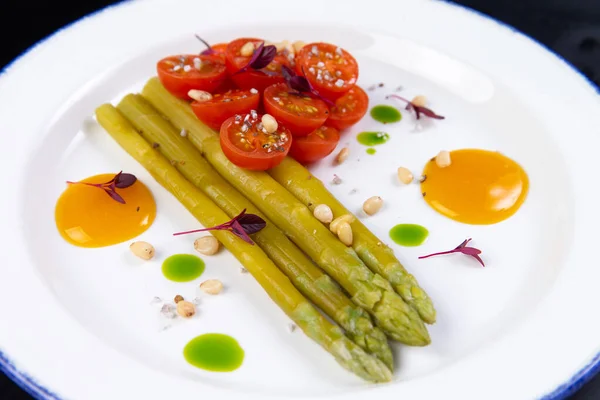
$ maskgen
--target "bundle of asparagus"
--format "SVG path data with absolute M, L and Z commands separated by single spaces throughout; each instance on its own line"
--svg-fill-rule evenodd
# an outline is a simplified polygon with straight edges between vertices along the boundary
M 304 296 L 300 293 L 262 250 L 225 231 L 214 231 L 214 235 L 246 268 L 260 284 L 278 306 L 312 339 L 332 354 L 341 365 L 364 379 L 375 382 L 385 382 L 391 380 L 391 370 L 379 359 L 366 353 L 363 349 L 346 337 L 341 329 L 324 318 Z M 213 226 L 229 221 L 229 217 L 208 197 L 180 174 L 171 163 L 142 138 L 127 119 L 111 105 L 106 104 L 99 107 L 96 111 L 97 120 L 117 142 L 133 157 L 148 170 L 153 177 L 179 200 L 202 225 Z
M 423 321 L 416 310 L 405 302 L 394 290 L 388 281 L 380 275 L 372 272 L 352 249 L 345 246 L 326 227 L 313 217 L 311 211 L 295 197 L 265 172 L 245 170 L 230 162 L 221 149 L 218 135 L 199 121 L 195 116 L 186 102 L 171 95 L 156 78 L 152 78 L 143 89 L 142 94 L 153 106 L 179 129 L 186 129 L 190 142 L 200 150 L 202 154 L 218 173 L 247 197 L 252 202 L 319 266 L 342 286 L 352 297 L 353 301 L 373 315 L 378 325 L 392 338 L 406 344 L 417 346 L 423 346 L 430 343 L 430 338 Z
M 168 190 L 205 226 L 217 225 L 239 214 L 244 209 L 265 219 L 266 227 L 250 236 L 259 245 L 254 247 L 224 230 L 213 233 L 251 273 L 280 308 L 310 337 L 332 354 L 342 366 L 369 381 L 380 382 L 390 381 L 393 364 L 392 354 L 385 335 L 406 344 L 418 346 L 426 345 L 431 341 L 424 323 L 435 322 L 435 311 L 428 296 L 394 256 L 392 251 L 355 218 L 352 224 L 354 239 L 352 247 L 346 247 L 321 223 L 312 216 L 312 209 L 319 204 L 328 204 L 336 217 L 350 213 L 305 168 L 289 157 L 267 173 L 244 170 L 232 164 L 222 152 L 217 134 L 198 120 L 187 103 L 172 96 L 155 77 L 146 84 L 141 95 L 127 95 L 116 108 L 107 104 L 97 108 L 97 120 L 121 146 L 147 169 L 158 182 Z M 343 329 L 325 319 L 313 306 L 311 301 Z M 184 128 L 188 137 L 179 135 Z

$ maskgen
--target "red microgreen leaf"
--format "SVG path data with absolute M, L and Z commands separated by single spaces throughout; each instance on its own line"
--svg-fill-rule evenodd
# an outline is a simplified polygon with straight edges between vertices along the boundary
M 118 188 L 123 189 L 129 187 L 135 183 L 137 179 L 133 174 L 125 173 L 121 171 L 110 180 L 106 182 L 102 183 L 77 182 L 67 181 L 67 184 L 81 184 L 89 186 L 96 187 L 102 189 L 112 198 L 119 203 L 126 204 L 126 203 L 122 196 L 117 193 L 116 190 Z
M 290 94 L 296 94 L 294 95 L 302 94 L 318 98 L 322 100 L 330 106 L 335 106 L 334 102 L 326 98 L 321 96 L 319 93 L 310 83 L 304 76 L 296 75 L 293 70 L 286 66 L 282 64 L 282 74 L 288 86 L 296 92 L 290 92 Z
M 125 200 L 115 191 L 109 188 L 104 188 L 104 191 L 114 200 L 122 204 L 126 204 Z
M 474 258 L 484 267 L 485 265 L 479 254 L 483 253 L 478 248 L 468 247 L 467 244 L 473 239 L 469 238 L 464 241 L 454 249 L 452 250 L 434 253 L 427 255 L 419 257 L 419 259 L 423 259 L 435 256 L 456 253 L 461 253 L 470 256 Z
M 248 235 L 258 232 L 266 226 L 266 222 L 258 216 L 253 214 L 246 214 L 245 208 L 241 213 L 229 221 L 215 227 L 207 228 L 175 233 L 172 235 L 176 236 L 200 232 L 218 230 L 226 230 L 231 232 L 245 241 L 253 245 L 254 243 Z
M 252 234 L 257 232 L 261 230 L 266 226 L 266 222 L 260 217 L 256 215 L 252 214 L 245 214 L 237 220 L 247 234 Z
M 122 189 L 132 186 L 137 180 L 137 179 L 133 174 L 125 173 L 119 173 L 116 177 L 114 182 L 116 187 Z
M 425 107 L 416 105 L 412 102 L 400 96 L 395 94 L 387 95 L 385 99 L 393 98 L 401 100 L 407 103 L 406 110 L 414 110 L 416 117 L 416 119 L 420 119 L 421 115 L 422 114 L 430 118 L 441 120 L 446 118 L 444 116 L 438 115 L 430 109 Z
M 254 51 L 249 61 L 246 65 L 236 72 L 236 74 L 244 72 L 250 69 L 256 70 L 260 70 L 270 64 L 273 60 L 277 53 L 276 46 L 272 45 L 265 46 L 263 41 Z

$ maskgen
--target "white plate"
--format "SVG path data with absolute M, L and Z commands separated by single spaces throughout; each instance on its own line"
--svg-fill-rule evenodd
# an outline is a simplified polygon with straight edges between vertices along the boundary
M 341 2 L 224 1 L 211 3 L 191 1 L 133 1 L 106 9 L 52 36 L 7 68 L 0 79 L 0 139 L 4 188 L 0 210 L 3 231 L 0 273 L 1 368 L 39 398 L 103 399 L 234 398 L 256 399 L 363 398 L 393 399 L 402 398 L 526 399 L 562 397 L 587 378 L 596 365 L 600 333 L 595 311 L 600 298 L 596 252 L 599 191 L 595 176 L 600 145 L 600 103 L 597 91 L 567 64 L 521 34 L 461 8 L 437 1 L 381 0 Z M 148 305 L 153 296 L 194 295 L 196 283 L 174 284 L 161 277 L 160 262 L 169 254 L 190 251 L 192 238 L 171 238 L 171 232 L 198 226 L 185 210 L 103 132 L 92 119 L 94 107 L 136 89 L 153 74 L 155 61 L 165 54 L 200 50 L 194 32 L 214 43 L 245 35 L 282 39 L 325 40 L 348 48 L 360 62 L 362 87 L 383 81 L 387 86 L 370 93 L 372 104 L 385 103 L 384 96 L 401 84 L 407 97 L 425 93 L 435 110 L 448 118 L 419 133 L 411 132 L 415 122 L 407 113 L 401 123 L 384 127 L 393 138 L 372 157 L 353 139 L 357 131 L 380 127 L 367 117 L 341 140 L 351 148 L 351 160 L 334 169 L 327 161 L 313 169 L 316 175 L 328 182 L 336 172 L 345 182 L 330 190 L 353 211 L 368 197 L 377 193 L 386 199 L 385 211 L 364 221 L 382 238 L 397 221 L 415 222 L 428 226 L 432 235 L 423 247 L 394 249 L 435 300 L 440 321 L 430 328 L 433 343 L 427 348 L 396 347 L 398 366 L 393 384 L 369 386 L 341 369 L 329 356 L 300 332 L 288 333 L 286 318 L 227 252 L 210 259 L 204 277 L 218 277 L 228 285 L 226 294 L 203 301 L 198 317 L 161 332 L 156 308 Z M 524 206 L 513 218 L 494 226 L 472 226 L 455 223 L 430 210 L 419 197 L 417 185 L 401 188 L 393 183 L 394 170 L 401 164 L 417 170 L 438 150 L 477 146 L 501 151 L 521 163 L 529 174 L 532 189 Z M 73 247 L 62 241 L 54 226 L 53 208 L 66 180 L 121 169 L 132 172 L 149 185 L 158 200 L 159 216 L 144 238 L 160 249 L 156 261 L 139 263 L 128 253 L 127 244 L 92 251 Z M 243 367 L 231 374 L 218 374 L 197 370 L 184 362 L 181 349 L 192 336 L 211 331 L 228 333 L 239 339 L 247 354 Z M 417 255 L 452 247 L 471 236 L 489 266 L 485 269 L 460 256 L 417 261 Z

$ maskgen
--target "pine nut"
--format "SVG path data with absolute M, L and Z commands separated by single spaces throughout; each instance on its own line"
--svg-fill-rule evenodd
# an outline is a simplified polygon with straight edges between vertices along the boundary
M 176 304 L 179 303 L 179 302 L 184 300 L 184 299 L 181 295 L 177 295 L 174 297 L 174 301 Z
M 347 246 L 351 246 L 353 241 L 353 236 L 352 229 L 349 223 L 347 222 L 342 222 L 339 225 L 338 229 L 337 227 L 337 233 L 339 238 L 341 242 Z
M 397 173 L 399 181 L 405 184 L 408 184 L 412 182 L 414 178 L 413 173 L 412 175 L 411 171 L 404 167 L 399 167 Z
M 222 291 L 223 287 L 223 283 L 219 280 L 215 279 L 211 279 L 201 283 L 199 287 L 203 292 L 211 295 L 215 295 L 219 294 Z
M 373 196 L 366 200 L 363 204 L 363 210 L 366 214 L 370 216 L 375 214 L 381 209 L 383 205 L 383 201 L 381 197 L 377 196 Z
M 193 316 L 194 315 L 196 311 L 195 306 L 193 303 L 183 300 L 182 300 L 177 303 L 177 313 L 181 316 L 185 318 L 189 318 Z
M 205 236 L 195 240 L 194 245 L 195 250 L 202 254 L 207 255 L 212 255 L 216 254 L 219 250 L 220 244 L 218 240 L 212 236 Z
M 355 220 L 354 216 L 353 216 L 349 214 L 345 214 L 333 220 L 330 224 L 330 231 L 336 234 L 340 224 L 344 222 L 351 224 Z
M 244 57 L 248 57 L 253 55 L 255 48 L 255 44 L 252 42 L 247 42 L 241 47 L 240 51 L 240 55 Z
M 275 118 L 269 114 L 264 114 L 261 119 L 261 122 L 264 128 L 268 133 L 272 133 L 276 132 L 278 128 L 278 124 Z
M 414 105 L 418 107 L 423 107 L 426 105 L 427 101 L 426 97 L 422 95 L 417 95 L 419 96 L 415 96 L 411 102 Z
M 200 102 L 204 102 L 208 101 L 212 99 L 212 95 L 208 92 L 201 90 L 200 90 L 193 89 L 188 92 L 188 96 L 194 100 Z
M 335 159 L 335 161 L 337 164 L 341 164 L 348 158 L 349 154 L 349 150 L 347 147 L 343 147 L 338 154 Z
M 450 152 L 444 150 L 439 152 L 437 156 L 435 157 L 435 161 L 438 167 L 441 168 L 445 168 L 451 165 L 451 159 Z
M 315 207 L 313 214 L 317 220 L 318 219 L 321 222 L 326 224 L 332 222 L 333 218 L 333 213 L 331 209 L 328 205 L 324 204 L 320 204 Z
M 150 244 L 146 242 L 142 241 L 136 241 L 131 244 L 130 247 L 131 252 L 136 256 L 144 260 L 148 260 L 152 259 L 155 253 L 154 247 Z
M 307 44 L 303 41 L 295 41 L 292 45 L 296 53 L 297 53 Z

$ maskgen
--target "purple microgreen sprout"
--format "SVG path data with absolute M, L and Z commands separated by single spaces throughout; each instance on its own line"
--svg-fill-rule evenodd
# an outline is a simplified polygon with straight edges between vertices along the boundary
M 207 47 L 207 48 L 199 54 L 204 55 L 211 55 L 216 53 L 215 51 L 208 42 L 203 39 L 197 34 L 195 34 L 195 37 Z
M 318 98 L 322 100 L 330 106 L 334 106 L 336 104 L 328 99 L 320 95 L 318 91 L 311 85 L 307 78 L 303 76 L 296 75 L 293 70 L 283 64 L 282 69 L 282 74 L 285 80 L 288 85 L 294 92 L 290 92 L 290 94 L 295 95 L 300 95 L 300 94 Z M 302 68 L 303 74 L 304 72 L 304 68 Z
M 250 69 L 256 70 L 260 70 L 270 64 L 273 60 L 277 53 L 277 48 L 273 45 L 269 45 L 265 46 L 264 42 L 261 43 L 254 51 L 249 61 L 246 65 L 236 72 L 236 74 L 248 71 Z M 260 71 L 265 73 L 267 71 Z
M 241 213 L 229 221 L 220 225 L 214 227 L 194 230 L 176 233 L 172 236 L 176 236 L 206 231 L 223 230 L 229 231 L 248 243 L 254 246 L 254 241 L 248 236 L 261 230 L 266 226 L 266 222 L 260 217 L 255 214 L 247 214 L 245 208 Z
M 126 204 L 125 200 L 116 191 L 117 188 L 122 189 L 132 186 L 136 182 L 137 178 L 133 174 L 125 173 L 121 171 L 113 177 L 110 181 L 103 183 L 98 183 L 98 184 L 86 182 L 77 182 L 67 181 L 66 184 L 80 184 L 99 188 L 103 190 L 114 200 L 122 204 Z
M 423 106 L 419 106 L 410 101 L 405 98 L 395 94 L 390 95 L 386 96 L 386 100 L 392 98 L 401 100 L 407 103 L 406 110 L 414 110 L 417 120 L 420 119 L 421 115 L 422 114 L 430 118 L 441 120 L 446 118 L 444 116 L 438 115 L 430 109 Z
M 418 257 L 419 259 L 423 259 L 435 256 L 456 253 L 461 253 L 470 256 L 474 258 L 485 268 L 485 264 L 479 255 L 483 252 L 476 248 L 466 246 L 472 239 L 470 238 L 465 240 L 458 246 L 455 249 L 447 251 L 439 252 L 423 256 Z

